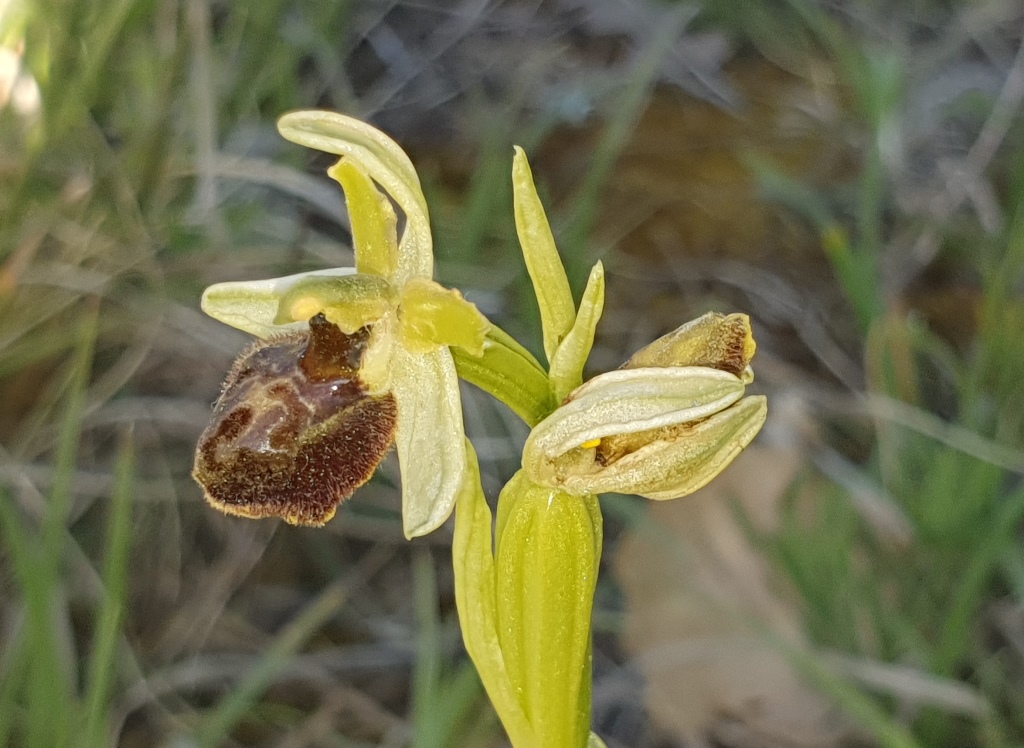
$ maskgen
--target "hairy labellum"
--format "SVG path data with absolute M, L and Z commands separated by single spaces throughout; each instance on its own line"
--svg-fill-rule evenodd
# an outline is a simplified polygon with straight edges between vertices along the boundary
M 309 332 L 299 332 L 257 342 L 237 359 L 226 381 L 212 419 L 199 440 L 193 474 L 204 489 L 207 502 L 226 513 L 253 518 L 280 517 L 293 524 L 320 526 L 332 518 L 338 505 L 368 480 L 394 441 L 397 407 L 392 394 L 370 395 L 359 378 L 359 367 L 370 336 L 368 327 L 347 336 L 321 314 L 311 319 Z

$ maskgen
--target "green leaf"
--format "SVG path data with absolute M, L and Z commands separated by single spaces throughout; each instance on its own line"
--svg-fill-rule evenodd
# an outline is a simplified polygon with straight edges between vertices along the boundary
M 583 371 L 593 345 L 597 325 L 603 312 L 605 283 L 603 263 L 598 262 L 592 270 L 573 326 L 559 346 L 551 362 L 549 374 L 553 399 L 556 403 L 560 403 L 573 390 L 582 384 Z
M 439 596 L 434 563 L 429 550 L 426 546 L 420 546 L 413 554 L 413 586 L 417 621 L 416 654 L 412 677 L 413 744 L 422 748 L 442 748 L 443 721 L 439 719 L 439 709 L 444 695 L 441 691 L 442 681 L 442 651 L 438 605 Z
M 516 145 L 513 166 L 513 181 L 515 222 L 526 265 L 534 287 L 540 309 L 545 353 L 550 363 L 562 340 L 572 327 L 576 316 L 574 304 L 567 276 L 557 250 L 547 217 L 536 190 L 529 164 L 524 151 Z
M 492 551 L 491 513 L 481 487 L 478 461 L 473 447 L 467 440 L 466 449 L 468 460 L 466 473 L 457 501 L 455 528 L 453 543 L 453 560 L 456 604 L 466 650 L 476 667 L 486 691 L 514 746 L 536 746 L 536 738 L 509 677 L 499 639 L 496 596 L 495 566 Z
M 78 737 L 82 745 L 100 748 L 109 742 L 107 721 L 110 711 L 110 697 L 117 658 L 117 644 L 122 631 L 122 621 L 124 613 L 132 526 L 131 516 L 134 463 L 134 446 L 130 433 L 122 442 L 115 468 L 115 479 L 106 539 L 106 554 L 104 566 L 104 594 L 97 620 L 85 699 L 86 706 L 85 733 Z
M 357 569 L 348 577 L 335 581 L 325 588 L 287 623 L 273 639 L 263 645 L 261 654 L 212 710 L 208 711 L 197 727 L 194 744 L 202 748 L 213 748 L 224 745 L 233 728 L 253 706 L 278 675 L 291 663 L 295 654 L 316 634 L 318 630 L 341 610 L 348 601 L 350 588 L 363 571 Z

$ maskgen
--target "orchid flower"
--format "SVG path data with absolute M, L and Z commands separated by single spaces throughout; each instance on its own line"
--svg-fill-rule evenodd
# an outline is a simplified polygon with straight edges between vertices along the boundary
M 426 204 L 414 167 L 398 144 L 365 123 L 332 112 L 306 111 L 282 116 L 278 128 L 286 139 L 342 157 L 328 172 L 344 188 L 351 220 L 356 267 L 335 268 L 261 281 L 221 283 L 206 289 L 201 305 L 209 315 L 260 338 L 236 362 L 197 451 L 195 474 L 215 508 L 249 517 L 278 516 L 293 524 L 322 525 L 340 503 L 366 481 L 395 442 L 401 469 L 404 531 L 409 538 L 431 532 L 456 509 L 453 554 L 455 596 L 464 642 L 513 745 L 519 748 L 605 748 L 591 729 L 592 609 L 604 539 L 598 494 L 612 491 L 668 500 L 693 492 L 717 476 L 756 435 L 767 417 L 766 398 L 746 395 L 755 346 L 746 314 L 707 314 L 642 348 L 619 369 L 582 381 L 604 306 L 605 268 L 597 262 L 576 304 L 525 154 L 516 147 L 512 171 L 515 221 L 525 263 L 537 298 L 547 367 L 460 296 L 432 281 L 432 244 Z M 495 396 L 532 427 L 519 470 L 500 491 L 495 519 L 484 495 L 476 454 L 464 434 L 458 383 L 459 376 Z M 400 238 L 395 204 L 405 218 Z
M 403 527 L 407 538 L 428 534 L 445 521 L 452 511 L 467 463 L 458 378 L 449 346 L 459 346 L 471 356 L 481 356 L 489 324 L 472 303 L 432 280 L 432 243 L 426 203 L 413 165 L 397 143 L 369 125 L 332 111 L 299 111 L 282 116 L 277 125 L 285 139 L 342 156 L 327 173 L 344 187 L 350 213 L 356 268 L 335 268 L 266 280 L 215 284 L 203 293 L 202 309 L 212 317 L 263 339 L 304 330 L 319 315 L 347 337 L 366 329 L 368 337 L 359 353 L 358 380 L 367 397 L 393 396 L 397 411 L 394 435 L 402 478 Z M 397 217 L 388 196 L 398 205 L 405 217 L 401 238 L 397 238 Z M 290 521 L 303 523 L 302 517 L 284 511 L 279 514 Z M 210 501 L 225 511 L 233 511 L 222 502 Z M 315 459 L 304 469 L 318 471 Z

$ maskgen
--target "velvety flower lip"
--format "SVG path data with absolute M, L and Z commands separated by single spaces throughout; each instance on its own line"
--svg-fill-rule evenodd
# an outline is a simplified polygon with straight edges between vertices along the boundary
M 288 140 L 343 156 L 327 173 L 343 186 L 351 219 L 356 266 L 301 273 L 268 280 L 214 284 L 203 293 L 202 309 L 210 316 L 262 338 L 302 329 L 319 313 L 347 335 L 366 326 L 371 332 L 359 373 L 371 396 L 392 395 L 397 407 L 396 445 L 402 478 L 403 526 L 407 538 L 427 534 L 445 522 L 453 508 L 466 466 L 465 439 L 458 380 L 449 346 L 460 346 L 476 356 L 482 352 L 488 324 L 485 318 L 455 290 L 445 289 L 432 280 L 433 257 L 426 203 L 410 160 L 395 142 L 369 125 L 334 112 L 310 111 L 289 113 L 279 120 L 279 130 Z M 404 212 L 402 237 L 397 237 L 397 217 L 390 201 L 378 188 L 379 184 Z
M 754 379 L 749 364 L 755 350 L 747 316 L 710 314 L 686 324 L 637 352 L 622 368 L 598 376 L 572 391 L 560 407 L 534 428 L 524 447 L 523 468 L 533 481 L 581 495 L 606 492 L 632 493 L 659 500 L 682 497 L 700 488 L 725 469 L 759 432 L 767 416 L 767 400 L 762 396 L 745 396 L 746 385 Z
M 321 526 L 335 515 L 337 506 L 368 480 L 394 442 L 396 405 L 392 394 L 370 395 L 358 376 L 359 364 L 370 334 L 366 327 L 348 336 L 320 315 L 311 320 L 307 331 L 291 332 L 255 342 L 239 357 L 228 376 L 211 421 L 200 438 L 193 470 L 209 504 L 228 514 L 252 518 L 279 517 L 294 525 Z

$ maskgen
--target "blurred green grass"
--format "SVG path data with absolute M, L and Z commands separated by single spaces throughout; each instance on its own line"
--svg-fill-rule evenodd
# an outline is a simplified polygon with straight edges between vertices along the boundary
M 0 610 L 0 745 L 494 745 L 501 733 L 457 640 L 444 537 L 408 546 L 398 539 L 394 468 L 389 468 L 324 532 L 258 527 L 213 515 L 188 477 L 192 447 L 226 367 L 245 339 L 200 318 L 195 302 L 206 283 L 344 263 L 346 235 L 338 194 L 319 177 L 325 162 L 277 141 L 272 122 L 290 107 L 329 106 L 394 125 L 421 165 L 435 222 L 441 280 L 462 287 L 505 327 L 537 346 L 536 319 L 515 249 L 508 178 L 512 142 L 537 150 L 541 187 L 577 290 L 599 254 L 624 284 L 638 268 L 671 277 L 673 266 L 630 245 L 630 216 L 609 201 L 652 95 L 665 95 L 665 61 L 681 31 L 725 35 L 739 59 L 780 68 L 811 87 L 801 72 L 816 65 L 830 76 L 842 125 L 824 136 L 853 166 L 822 187 L 748 136 L 727 144 L 766 204 L 813 239 L 787 268 L 796 287 L 825 261 L 837 299 L 820 313 L 859 381 L 837 383 L 824 366 L 786 360 L 795 323 L 759 309 L 757 292 L 738 301 L 763 325 L 766 391 L 799 395 L 854 479 L 826 473 L 813 511 L 790 501 L 775 534 L 749 533 L 798 594 L 803 625 L 818 650 L 847 660 L 791 653 L 795 663 L 870 739 L 887 746 L 1024 746 L 1023 392 L 1024 172 L 1021 168 L 1021 12 L 1008 2 L 707 3 L 695 19 L 671 9 L 646 36 L 618 15 L 576 31 L 557 9 L 518 30 L 499 8 L 431 13 L 429 7 L 351 2 L 61 2 L 8 3 L 0 13 L 0 42 L 24 49 L 23 66 L 42 92 L 39 111 L 0 110 Z M 447 93 L 420 69 L 458 46 L 450 39 L 404 68 L 381 57 L 392 34 L 436 16 L 458 27 L 466 45 L 526 39 L 553 70 L 486 68 L 508 95 L 488 96 L 489 81 L 468 82 L 457 55 L 447 66 L 459 86 Z M 595 367 L 610 368 L 627 355 L 630 333 L 663 331 L 656 295 L 644 293 L 611 305 Z M 470 429 L 480 437 L 491 490 L 514 469 L 521 427 L 471 393 Z M 975 700 L 914 700 L 896 679 L 869 679 L 849 662 L 900 665 Z M 630 36 L 638 52 L 621 66 L 603 66 L 587 48 L 569 65 L 555 54 L 569 34 L 595 38 Z M 595 105 L 583 129 L 539 101 L 545 78 L 560 75 Z M 889 543 L 856 505 L 863 484 L 883 495 L 908 524 L 907 543 Z M 594 712 L 609 746 L 641 744 L 613 715 L 643 709 L 631 694 Z M 727 283 L 693 283 L 686 309 L 738 298 Z M 597 678 L 626 659 L 615 643 L 602 642 Z M 920 299 L 942 299 L 952 285 L 969 301 L 938 312 Z M 644 158 L 657 164 L 689 144 L 660 141 Z M 767 274 L 780 269 L 756 252 L 738 259 Z M 982 67 L 994 87 L 958 83 Z M 550 143 L 585 142 L 584 160 Z M 920 102 L 944 127 L 910 117 Z M 737 260 L 727 249 L 711 253 L 710 267 Z M 943 190 L 932 177 L 944 165 L 952 170 Z M 943 75 L 953 93 L 933 93 Z M 747 203 L 735 196 L 737 225 Z M 668 744 L 652 732 L 642 745 Z

